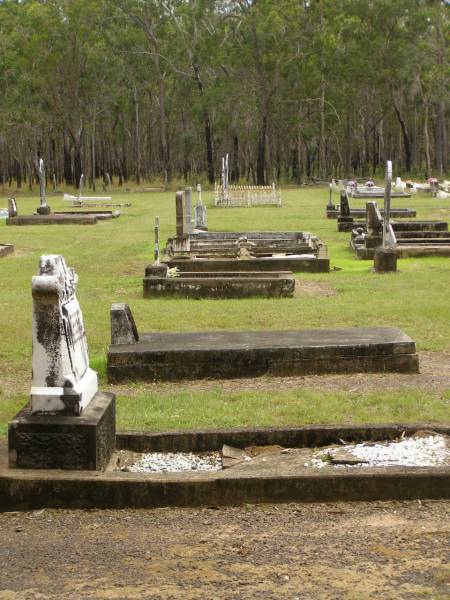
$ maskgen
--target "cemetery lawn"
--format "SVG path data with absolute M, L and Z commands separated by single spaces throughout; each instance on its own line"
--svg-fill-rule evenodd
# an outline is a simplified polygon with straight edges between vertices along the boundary
M 127 193 L 116 190 L 112 193 L 115 202 L 131 202 L 133 206 L 121 208 L 121 218 L 91 226 L 32 226 L 8 227 L 0 219 L 0 243 L 14 243 L 15 253 L 0 260 L 0 435 L 5 435 L 7 422 L 28 399 L 31 364 L 31 277 L 36 273 L 40 254 L 61 252 L 79 275 L 78 297 L 84 314 L 92 366 L 99 371 L 102 388 L 118 392 L 118 429 L 156 430 L 249 425 L 295 425 L 317 423 L 448 421 L 450 413 L 450 258 L 438 257 L 399 259 L 399 274 L 377 275 L 371 272 L 372 262 L 355 260 L 348 246 L 349 233 L 338 233 L 336 220 L 324 217 L 328 193 L 326 186 L 283 190 L 283 208 L 263 207 L 228 209 L 212 209 L 212 192 L 205 192 L 209 230 L 300 230 L 313 232 L 328 245 L 332 269 L 329 274 L 298 274 L 299 283 L 294 299 L 197 300 L 142 299 L 142 279 L 145 265 L 153 259 L 153 217 L 160 216 L 162 241 L 175 231 L 174 193 Z M 265 377 L 254 380 L 190 382 L 177 384 L 137 384 L 107 386 L 105 375 L 109 339 L 109 309 L 112 302 L 129 303 L 140 331 L 263 330 L 392 325 L 401 328 L 416 341 L 422 364 L 420 375 L 375 375 L 331 376 L 281 379 Z M 450 220 L 450 201 L 418 195 L 409 199 L 395 199 L 392 206 L 416 208 L 418 219 Z M 36 195 L 16 194 L 20 214 L 33 214 L 39 202 Z M 53 210 L 69 209 L 58 194 L 47 198 Z M 352 206 L 363 206 L 363 200 L 353 200 Z M 0 206 L 7 206 L 6 192 Z

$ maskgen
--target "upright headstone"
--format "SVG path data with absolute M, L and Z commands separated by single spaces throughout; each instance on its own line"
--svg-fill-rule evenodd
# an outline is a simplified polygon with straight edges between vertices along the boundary
M 188 186 L 185 190 L 185 229 L 186 233 L 191 233 L 192 231 L 191 213 L 192 209 L 192 188 Z
M 8 216 L 10 217 L 14 217 L 18 216 L 17 206 L 15 198 L 9 198 L 8 201 Z
M 390 207 L 392 179 L 392 162 L 387 160 L 385 179 L 384 208 L 382 235 L 382 245 L 376 248 L 374 258 L 374 270 L 379 273 L 394 272 L 397 270 L 397 258 L 396 241 L 390 220 Z
M 43 215 L 48 215 L 51 211 L 50 206 L 47 205 L 46 200 L 46 186 L 45 167 L 44 162 L 42 158 L 39 158 L 38 169 L 40 188 L 40 205 L 37 209 L 37 213 Z
M 207 229 L 206 208 L 203 204 L 196 204 L 194 211 L 194 222 L 195 228 L 205 230 Z
M 98 392 L 97 374 L 89 367 L 88 348 L 81 309 L 76 296 L 77 276 L 72 268 L 67 267 L 64 257 L 60 255 L 45 255 L 40 258 L 39 274 L 32 279 L 33 312 L 33 344 L 31 402 L 31 413 L 60 413 L 78 416 Z
M 178 239 L 184 238 L 186 234 L 185 223 L 184 195 L 182 191 L 178 191 L 176 194 L 176 235 Z
M 115 444 L 115 393 L 99 392 L 96 373 L 90 369 L 85 331 L 80 307 L 76 295 L 77 276 L 74 270 L 67 267 L 63 255 L 45 255 L 40 258 L 39 274 L 32 279 L 33 313 L 33 346 L 31 399 L 8 425 L 8 455 L 10 468 L 104 470 L 109 463 Z

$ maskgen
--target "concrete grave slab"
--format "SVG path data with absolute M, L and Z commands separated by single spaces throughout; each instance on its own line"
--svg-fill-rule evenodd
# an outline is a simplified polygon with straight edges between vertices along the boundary
M 80 225 L 95 225 L 97 222 L 97 217 L 93 215 L 76 215 L 70 214 L 66 215 L 60 214 L 36 214 L 32 215 L 9 217 L 6 221 L 6 225 L 13 226 L 44 225 L 71 225 L 75 224 Z
M 187 379 L 255 377 L 265 375 L 287 376 L 313 374 L 371 372 L 418 372 L 418 357 L 413 340 L 399 329 L 388 327 L 373 328 L 319 329 L 291 331 L 257 331 L 237 332 L 227 331 L 196 333 L 144 333 L 132 344 L 116 344 L 113 337 L 108 353 L 107 368 L 108 380 L 113 383 L 126 380 L 173 381 Z
M 295 289 L 295 279 L 292 272 L 270 272 L 252 272 L 184 272 L 176 277 L 160 277 L 150 274 L 143 279 L 143 296 L 149 298 L 158 297 L 209 298 L 233 298 L 262 297 L 293 297 Z M 151 266 L 146 271 L 151 271 L 155 268 Z

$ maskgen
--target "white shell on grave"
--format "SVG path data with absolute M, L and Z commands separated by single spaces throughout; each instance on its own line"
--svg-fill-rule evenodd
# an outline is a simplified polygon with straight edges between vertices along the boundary
M 32 279 L 33 311 L 33 357 L 32 362 L 33 374 L 31 392 L 31 413 L 51 413 L 80 414 L 81 410 L 86 407 L 98 391 L 97 375 L 89 366 L 88 348 L 81 309 L 76 296 L 77 275 L 72 268 L 67 267 L 64 257 L 60 255 L 45 255 L 40 258 L 39 274 Z

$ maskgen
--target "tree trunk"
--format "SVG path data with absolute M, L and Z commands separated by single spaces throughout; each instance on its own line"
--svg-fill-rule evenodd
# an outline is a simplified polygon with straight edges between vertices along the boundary
M 397 117 L 400 124 L 405 155 L 405 166 L 407 173 L 411 173 L 412 163 L 412 149 L 411 142 L 408 130 L 406 124 L 394 95 L 393 91 L 392 96 L 394 108 Z
M 266 142 L 267 120 L 267 116 L 263 115 L 262 123 L 259 136 L 257 153 L 256 176 L 256 185 L 266 185 L 265 161 L 266 159 Z
M 232 182 L 238 184 L 240 177 L 239 154 L 239 139 L 237 134 L 234 134 L 233 139 L 233 155 L 232 159 L 231 180 Z
M 209 113 L 206 107 L 203 107 L 204 121 L 204 129 L 206 149 L 207 169 L 208 180 L 210 184 L 213 184 L 215 180 L 215 174 L 213 152 L 212 130 L 211 126 Z M 203 88 L 203 84 L 200 77 L 199 65 L 193 65 L 194 77 L 201 96 L 203 101 L 204 92 Z

